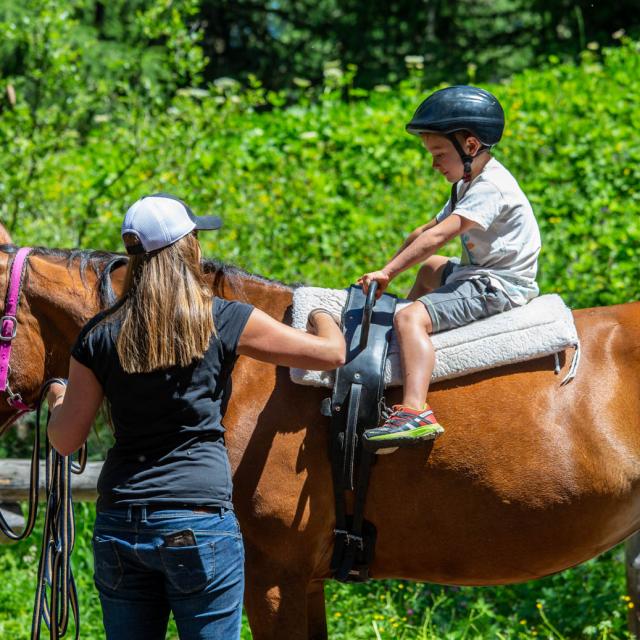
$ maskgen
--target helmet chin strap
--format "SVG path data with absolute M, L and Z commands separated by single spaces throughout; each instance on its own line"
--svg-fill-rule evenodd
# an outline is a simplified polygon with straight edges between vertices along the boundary
M 489 147 L 482 147 L 473 157 L 465 152 L 459 142 L 454 133 L 449 133 L 447 136 L 454 146 L 458 153 L 463 163 L 464 168 L 463 173 L 463 182 L 467 183 L 471 181 L 471 175 L 473 159 L 481 153 L 489 150 Z

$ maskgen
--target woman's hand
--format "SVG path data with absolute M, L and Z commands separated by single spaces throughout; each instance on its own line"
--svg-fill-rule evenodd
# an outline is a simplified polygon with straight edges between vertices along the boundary
M 323 321 L 316 320 L 319 315 L 326 315 L 330 319 L 340 328 L 341 321 L 340 318 L 336 318 L 328 309 L 322 308 L 314 308 L 309 313 L 307 321 L 307 332 L 318 335 L 319 329 L 319 322 L 321 325 Z
M 368 292 L 369 286 L 375 280 L 378 284 L 378 288 L 376 294 L 376 299 L 380 298 L 380 297 L 389 285 L 390 281 L 389 275 L 383 270 L 370 272 L 365 274 L 358 279 L 357 283 L 361 285 L 366 296 Z
M 50 385 L 48 390 L 47 397 L 48 406 L 50 411 L 56 406 L 57 406 L 63 402 L 66 391 L 66 385 L 56 382 Z

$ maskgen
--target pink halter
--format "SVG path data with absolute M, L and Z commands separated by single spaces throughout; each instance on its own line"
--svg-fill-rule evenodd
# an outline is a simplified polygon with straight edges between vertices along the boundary
M 18 250 L 12 263 L 5 303 L 4 314 L 0 320 L 0 391 L 7 394 L 7 401 L 10 406 L 19 411 L 19 415 L 32 409 L 24 403 L 19 393 L 13 393 L 9 387 L 8 380 L 10 368 L 9 366 L 11 353 L 12 341 L 16 336 L 18 327 L 17 313 L 24 276 L 27 264 L 27 257 L 33 248 L 25 247 Z

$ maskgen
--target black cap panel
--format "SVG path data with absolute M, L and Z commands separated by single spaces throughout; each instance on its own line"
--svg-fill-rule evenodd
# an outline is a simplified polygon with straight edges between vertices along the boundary
M 189 217 L 194 222 L 196 230 L 217 230 L 221 228 L 223 223 L 220 217 L 216 216 L 196 216 L 188 205 L 181 198 L 165 192 L 159 192 L 144 197 L 162 197 L 174 200 L 180 203 L 185 209 Z

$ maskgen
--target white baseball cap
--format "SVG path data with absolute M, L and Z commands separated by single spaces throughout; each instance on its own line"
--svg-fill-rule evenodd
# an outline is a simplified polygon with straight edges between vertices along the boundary
M 189 207 L 181 199 L 166 193 L 156 193 L 142 198 L 135 202 L 127 211 L 121 229 L 121 236 L 128 233 L 136 235 L 140 239 L 140 244 L 129 245 L 125 247 L 129 254 L 138 254 L 151 252 L 171 245 L 194 230 L 215 230 L 220 228 L 222 224 L 221 218 L 214 216 L 195 216 Z

